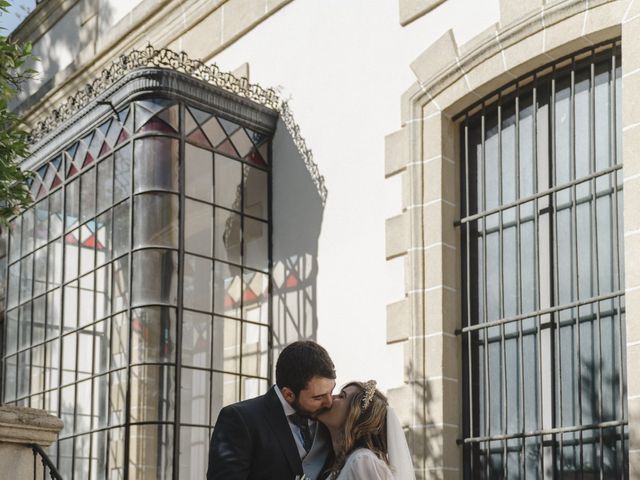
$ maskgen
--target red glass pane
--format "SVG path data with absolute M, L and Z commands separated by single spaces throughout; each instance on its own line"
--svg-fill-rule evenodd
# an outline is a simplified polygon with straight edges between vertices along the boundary
M 230 140 L 226 139 L 228 140 L 225 141 L 217 147 L 221 152 L 229 156 L 238 156 L 238 154 Z
M 78 241 L 76 237 L 75 237 L 73 233 L 69 233 L 65 235 L 65 242 L 72 245 L 77 245 L 78 243 Z
M 108 141 L 105 141 L 100 151 L 99 156 L 101 157 L 111 151 L 111 148 L 107 142 Z
M 262 157 L 259 152 L 255 149 L 246 157 L 246 160 L 250 162 L 259 166 L 265 167 L 268 165 L 267 164 Z
M 205 148 L 212 148 L 211 145 L 204 134 L 201 129 L 196 129 L 193 133 L 188 136 L 187 141 L 195 145 L 201 146 Z
M 82 165 L 83 168 L 92 163 L 93 163 L 94 159 L 91 153 L 87 153 L 87 154 Z
M 58 175 L 55 175 L 55 176 L 52 183 L 50 187 L 50 189 L 53 189 L 57 187 L 63 183 Z
M 141 131 L 147 132 L 154 131 L 152 132 L 170 133 L 174 133 L 177 131 L 164 121 L 157 117 L 154 117 L 148 121 L 140 130 Z
M 129 136 L 125 129 L 122 129 L 118 138 L 116 145 L 118 145 L 128 140 Z

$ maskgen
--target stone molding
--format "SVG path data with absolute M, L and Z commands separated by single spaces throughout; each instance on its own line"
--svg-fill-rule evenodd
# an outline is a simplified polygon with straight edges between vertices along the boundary
M 403 198 L 409 199 L 404 233 L 397 233 L 399 222 L 391 222 L 386 235 L 409 239 L 406 261 L 406 310 L 388 305 L 388 331 L 408 312 L 410 337 L 404 343 L 406 385 L 389 393 L 390 402 L 399 406 L 413 446 L 417 478 L 462 478 L 462 449 L 455 443 L 461 434 L 462 422 L 460 397 L 461 345 L 455 333 L 461 323 L 460 294 L 459 236 L 452 221 L 458 216 L 459 181 L 458 134 L 454 116 L 495 90 L 515 79 L 564 56 L 604 41 L 612 40 L 622 35 L 623 67 L 623 125 L 625 244 L 625 258 L 636 258 L 640 253 L 640 230 L 630 231 L 633 222 L 626 222 L 640 207 L 640 183 L 634 180 L 640 176 L 640 101 L 640 44 L 640 2 L 629 0 L 564 0 L 544 3 L 501 0 L 501 20 L 462 46 L 457 44 L 452 32 L 447 32 L 411 64 L 417 80 L 401 97 L 401 116 L 403 129 L 388 136 L 385 146 L 387 163 L 385 177 L 399 174 L 410 177 L 402 182 Z M 640 354 L 640 291 L 640 266 L 626 261 L 627 370 L 631 373 Z M 640 474 L 640 393 L 634 397 L 629 393 L 629 453 L 631 477 Z M 640 391 L 640 381 L 628 375 L 628 391 Z
M 77 4 L 79 0 L 48 0 L 37 4 L 35 8 L 18 26 L 10 35 L 12 39 L 21 42 L 27 41 L 34 43 L 40 38 L 49 30 Z
M 447 0 L 399 0 L 399 13 L 400 23 L 402 26 L 406 26 L 415 20 L 423 16 Z
M 466 93 L 470 93 L 469 76 L 472 71 L 491 58 L 502 57 L 496 65 L 500 70 L 487 73 L 487 79 L 499 77 L 498 73 L 507 75 L 499 79 L 512 78 L 532 68 L 530 60 L 537 55 L 549 62 L 577 48 L 565 39 L 573 38 L 581 47 L 618 36 L 627 0 L 596 0 L 588 2 L 581 0 L 560 0 L 531 10 L 529 2 L 509 1 L 508 18 L 478 35 L 462 46 L 458 47 L 451 29 L 447 32 L 413 62 L 411 66 L 416 76 L 421 94 L 437 101 L 437 96 L 460 80 L 465 82 Z M 517 69 L 519 64 L 509 65 L 506 56 L 519 48 L 509 51 L 512 46 L 522 45 L 523 40 L 531 38 L 540 33 L 540 44 L 528 45 L 522 61 L 528 66 L 524 69 Z M 479 96 L 498 87 L 491 83 L 488 87 L 472 95 Z M 619 14 L 616 22 L 610 22 L 611 8 Z M 599 6 L 604 6 L 607 12 L 593 13 Z M 568 25 L 570 19 L 581 15 L 578 22 Z M 442 110 L 451 105 L 437 103 L 438 110 Z M 479 88 L 487 82 L 475 81 Z M 562 22 L 563 28 L 554 28 Z M 592 22 L 588 22 L 589 13 Z
M 2 405 L 0 408 L 0 443 L 15 443 L 27 445 L 33 443 L 46 447 L 55 441 L 59 432 L 63 427 L 63 422 L 58 418 L 49 414 L 44 411 L 25 407 L 21 407 Z
M 134 49 L 141 49 L 150 43 L 159 47 L 175 46 L 176 40 L 218 12 L 220 16 L 229 18 L 232 11 L 237 12 L 243 21 L 233 24 L 227 28 L 228 36 L 217 39 L 212 31 L 207 32 L 208 42 L 199 42 L 210 46 L 206 54 L 194 56 L 206 61 L 252 29 L 292 0 L 185 0 L 179 9 L 170 0 L 144 0 L 112 28 L 111 32 L 98 42 L 93 43 L 77 54 L 74 62 L 66 68 L 59 72 L 16 108 L 27 125 L 33 125 L 49 112 L 52 106 L 56 105 L 96 77 L 119 56 Z M 259 13 L 249 16 L 242 14 L 243 11 Z M 28 28 L 32 22 L 24 21 L 24 28 Z M 28 35 L 23 39 L 34 42 Z M 60 0 L 48 0 L 47 3 Z M 223 28 L 221 23 L 217 29 Z

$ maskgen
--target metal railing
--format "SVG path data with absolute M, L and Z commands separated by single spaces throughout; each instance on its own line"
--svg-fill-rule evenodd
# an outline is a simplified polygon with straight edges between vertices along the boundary
M 45 479 L 47 478 L 47 471 L 48 471 L 50 478 L 56 480 L 63 480 L 63 477 L 60 475 L 55 466 L 46 453 L 39 445 L 35 444 L 30 444 L 29 446 L 33 452 L 33 479 L 36 480 L 38 475 L 37 463 L 38 455 L 43 466 L 42 473 L 42 478 Z

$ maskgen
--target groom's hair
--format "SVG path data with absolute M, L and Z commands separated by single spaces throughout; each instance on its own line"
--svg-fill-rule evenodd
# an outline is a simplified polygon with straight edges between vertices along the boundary
M 276 383 L 279 388 L 288 387 L 297 396 L 301 390 L 305 389 L 309 381 L 316 376 L 331 379 L 336 379 L 335 367 L 327 351 L 321 345 L 309 340 L 305 340 L 292 343 L 286 347 L 279 356 L 276 365 Z

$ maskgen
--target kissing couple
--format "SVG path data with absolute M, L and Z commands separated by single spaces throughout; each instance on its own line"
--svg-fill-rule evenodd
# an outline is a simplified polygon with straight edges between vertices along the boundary
M 298 341 L 289 345 L 281 352 L 276 365 L 276 384 L 265 395 L 227 406 L 220 411 L 211 439 L 206 480 L 414 480 L 415 476 L 407 443 L 398 419 L 374 381 L 347 383 L 338 394 L 333 396 L 336 376 L 334 364 L 324 348 L 313 341 Z

